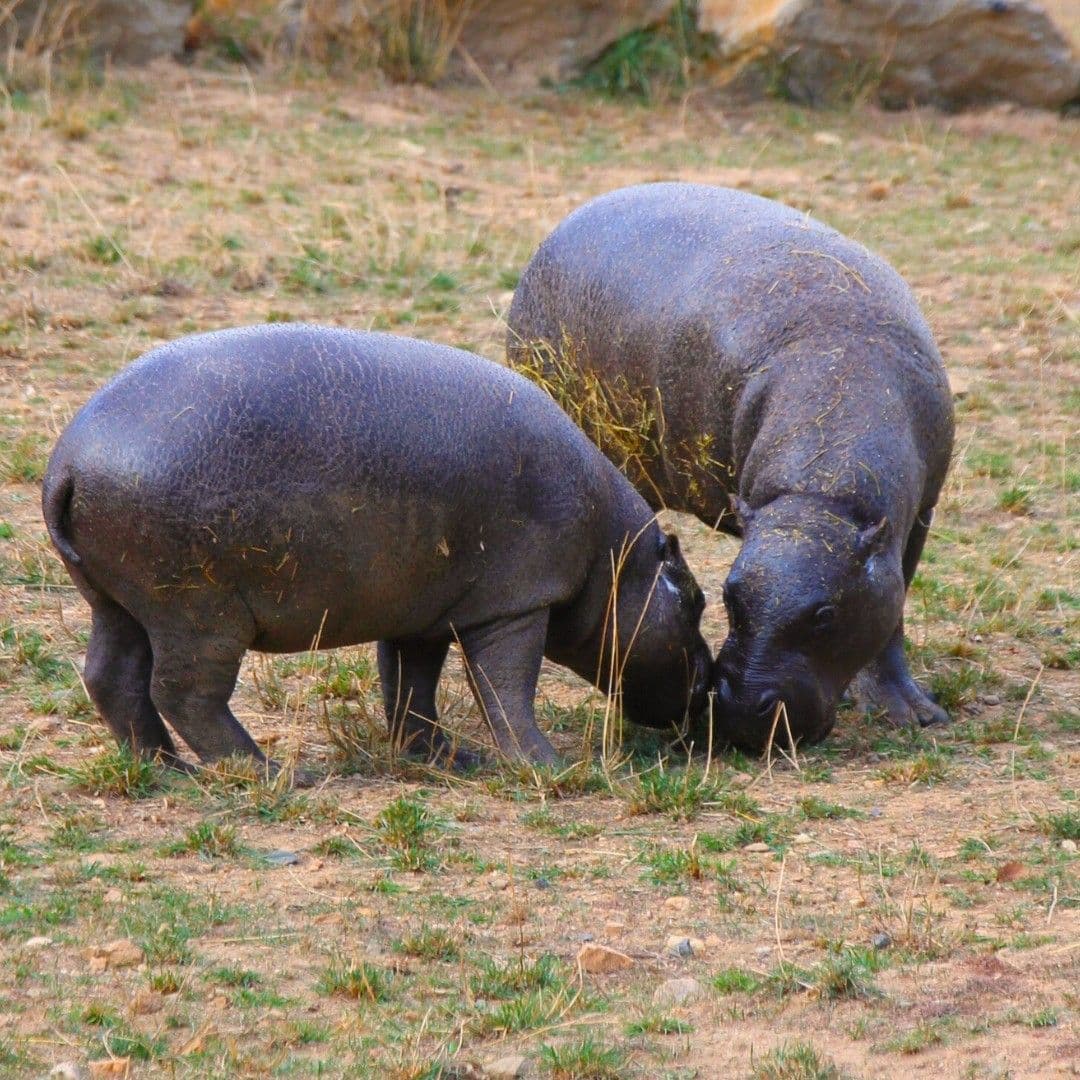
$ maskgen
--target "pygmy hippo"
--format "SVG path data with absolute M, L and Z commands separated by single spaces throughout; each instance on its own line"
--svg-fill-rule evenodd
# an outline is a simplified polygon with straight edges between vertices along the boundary
M 882 710 L 893 725 L 947 722 L 948 717 L 911 678 L 903 651 L 903 608 L 949 463 L 954 434 L 951 397 L 941 358 L 909 288 L 891 268 L 858 244 L 793 209 L 747 193 L 704 185 L 656 183 L 613 191 L 572 212 L 543 242 L 522 277 L 508 317 L 510 362 L 563 385 L 590 372 L 603 388 L 603 409 L 625 420 L 621 427 L 599 421 L 585 427 L 614 460 L 626 469 L 652 506 L 686 511 L 744 541 L 723 589 L 730 631 L 714 666 L 718 728 L 736 745 L 759 750 L 772 734 L 782 700 L 793 738 L 820 741 L 832 728 L 838 702 L 850 683 L 862 705 Z M 642 432 L 637 445 L 628 444 L 627 432 Z
M 553 749 L 534 721 L 534 694 L 543 655 L 608 689 L 616 655 L 626 718 L 662 729 L 703 708 L 712 658 L 698 628 L 704 601 L 673 536 L 664 536 L 645 501 L 546 395 L 522 377 L 473 354 L 405 338 L 300 325 L 268 325 L 190 336 L 147 353 L 94 395 L 62 434 L 49 463 L 42 494 L 49 535 L 93 612 L 84 683 L 116 738 L 182 767 L 164 718 L 205 763 L 239 751 L 262 761 L 259 749 L 228 708 L 245 649 L 277 653 L 376 641 L 387 720 L 397 745 L 428 758 L 445 759 L 453 752 L 436 713 L 436 684 L 451 642 L 461 644 L 471 686 L 501 752 L 536 762 L 553 761 Z

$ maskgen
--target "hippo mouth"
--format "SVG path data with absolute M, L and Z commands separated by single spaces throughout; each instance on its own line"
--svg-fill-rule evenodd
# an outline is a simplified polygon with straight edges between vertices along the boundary
M 716 728 L 719 735 L 736 747 L 755 753 L 762 753 L 772 741 L 777 746 L 788 746 L 792 743 L 818 743 L 826 738 L 835 724 L 835 707 L 828 704 L 819 686 L 803 681 L 768 687 L 742 686 L 737 693 L 728 674 L 718 672 L 714 684 L 715 698 Z

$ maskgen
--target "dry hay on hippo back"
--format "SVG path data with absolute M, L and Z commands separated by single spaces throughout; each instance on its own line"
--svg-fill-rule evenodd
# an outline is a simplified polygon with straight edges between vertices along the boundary
M 396 744 L 424 758 L 447 760 L 455 752 L 436 715 L 435 688 L 451 642 L 460 644 L 472 689 L 502 753 L 536 762 L 553 762 L 555 752 L 534 721 L 534 695 L 543 655 L 605 688 L 621 686 L 623 711 L 632 722 L 665 729 L 703 711 L 712 658 L 698 628 L 704 600 L 672 537 L 663 534 L 646 502 L 544 392 L 501 366 L 460 350 L 388 335 L 297 325 L 268 325 L 190 336 L 149 352 L 96 393 L 64 431 L 53 451 L 42 490 L 47 531 L 93 614 L 84 681 L 97 709 L 119 740 L 181 767 L 166 720 L 204 763 L 235 753 L 264 757 L 228 707 L 245 650 L 286 653 L 376 640 L 386 715 Z
M 912 679 L 903 652 L 903 607 L 949 463 L 953 441 L 952 401 L 941 357 L 911 292 L 896 272 L 860 245 L 789 207 L 745 192 L 695 184 L 657 183 L 611 191 L 574 211 L 544 240 L 522 276 L 508 317 L 509 362 L 552 392 L 653 506 L 685 511 L 744 541 L 723 589 L 730 631 L 715 664 L 717 732 L 743 748 L 760 749 L 769 739 L 782 712 L 794 739 L 820 740 L 833 728 L 838 700 L 851 684 L 859 701 L 896 725 L 946 723 L 949 717 Z

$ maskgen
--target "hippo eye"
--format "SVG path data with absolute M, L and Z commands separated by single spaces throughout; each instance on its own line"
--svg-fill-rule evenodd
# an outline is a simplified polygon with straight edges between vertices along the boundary
M 813 613 L 813 627 L 815 631 L 820 632 L 826 631 L 834 625 L 836 613 L 834 606 L 827 604 L 817 606 Z

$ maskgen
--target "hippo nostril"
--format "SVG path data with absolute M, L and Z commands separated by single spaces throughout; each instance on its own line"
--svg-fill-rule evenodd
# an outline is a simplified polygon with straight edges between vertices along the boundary
M 760 697 L 757 704 L 757 714 L 761 719 L 772 720 L 776 710 L 777 705 L 780 699 L 778 694 L 774 691 L 766 691 Z

